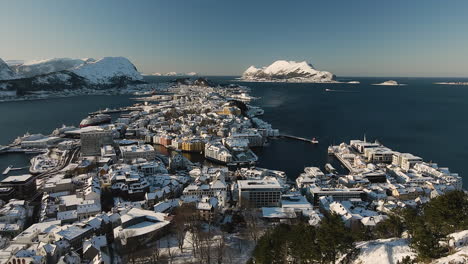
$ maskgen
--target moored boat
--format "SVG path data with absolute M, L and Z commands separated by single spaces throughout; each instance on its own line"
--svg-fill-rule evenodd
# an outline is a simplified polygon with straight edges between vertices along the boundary
M 106 114 L 99 114 L 95 115 L 91 115 L 81 121 L 80 126 L 80 127 L 84 127 L 108 123 L 111 121 L 111 116 Z

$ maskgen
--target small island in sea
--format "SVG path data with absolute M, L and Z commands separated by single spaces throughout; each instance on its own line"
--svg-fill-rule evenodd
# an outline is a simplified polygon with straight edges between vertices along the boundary
M 433 84 L 444 85 L 468 85 L 468 82 L 437 82 Z
M 389 80 L 381 83 L 373 84 L 371 85 L 387 86 L 398 86 L 407 85 L 405 84 L 400 84 L 396 81 L 392 80 Z
M 244 81 L 267 82 L 295 82 L 318 83 L 337 83 L 335 75 L 330 72 L 317 70 L 309 63 L 305 61 L 299 62 L 294 61 L 278 60 L 268 66 L 257 68 L 255 66 L 251 66 L 245 71 L 240 79 Z

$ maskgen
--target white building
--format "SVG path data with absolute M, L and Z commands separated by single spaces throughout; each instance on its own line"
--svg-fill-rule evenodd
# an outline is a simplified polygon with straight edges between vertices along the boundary
M 131 162 L 132 160 L 142 158 L 147 160 L 148 161 L 152 160 L 156 157 L 156 153 L 152 145 L 144 144 L 142 145 L 137 145 L 121 146 L 120 149 L 123 158 L 125 162 Z

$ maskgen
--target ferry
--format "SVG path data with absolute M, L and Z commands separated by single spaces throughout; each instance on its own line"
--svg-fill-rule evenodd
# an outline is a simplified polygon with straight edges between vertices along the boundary
M 80 126 L 80 127 L 84 127 L 97 125 L 101 124 L 108 123 L 111 121 L 111 116 L 106 114 L 99 114 L 95 115 L 91 115 L 81 121 Z

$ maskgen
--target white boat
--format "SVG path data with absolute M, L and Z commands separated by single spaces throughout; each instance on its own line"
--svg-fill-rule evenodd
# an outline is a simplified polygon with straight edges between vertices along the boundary
M 312 138 L 311 143 L 313 144 L 317 144 L 320 142 L 315 138 L 316 137 Z
M 105 123 L 109 123 L 111 120 L 111 116 L 106 114 L 96 114 L 98 115 L 93 115 L 89 116 L 81 121 L 80 126 L 80 127 L 84 127 L 102 124 Z
M 7 175 L 13 167 L 13 165 L 9 165 L 3 172 L 3 175 Z

